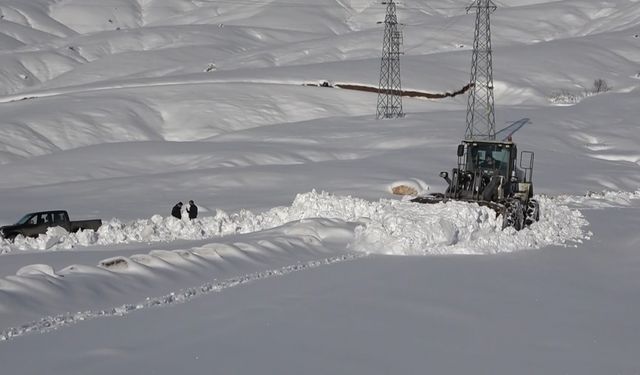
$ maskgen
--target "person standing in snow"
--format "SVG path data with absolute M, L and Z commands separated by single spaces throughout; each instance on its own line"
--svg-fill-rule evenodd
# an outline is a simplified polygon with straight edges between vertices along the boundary
M 181 211 L 183 204 L 182 202 L 178 202 L 172 209 L 171 215 L 176 218 L 179 219 L 181 219 Z
M 189 200 L 189 205 L 186 209 L 190 220 L 192 220 L 196 218 L 198 213 L 198 208 L 195 204 L 193 200 Z

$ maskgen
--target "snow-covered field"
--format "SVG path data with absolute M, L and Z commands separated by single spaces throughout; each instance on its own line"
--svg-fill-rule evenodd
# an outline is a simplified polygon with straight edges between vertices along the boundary
M 308 85 L 326 81 L 378 86 L 385 5 L 367 0 L 210 0 L 0 0 L 0 225 L 10 224 L 29 211 L 67 209 L 72 219 L 102 218 L 101 229 L 71 234 L 55 228 L 39 238 L 0 243 L 0 374 L 195 374 L 212 373 L 231 374 L 639 374 L 640 208 L 640 3 L 632 0 L 501 1 L 491 20 L 497 129 L 526 118 L 532 121 L 513 135 L 521 150 L 535 150 L 535 191 L 541 204 L 541 221 L 524 230 L 501 229 L 501 221 L 487 208 L 459 203 L 417 205 L 390 193 L 400 183 L 424 192 L 444 190 L 438 172 L 454 167 L 456 146 L 465 133 L 466 96 L 434 100 L 404 98 L 405 118 L 375 121 L 376 94 Z M 402 82 L 405 89 L 436 93 L 459 91 L 469 80 L 474 15 L 465 13 L 466 1 L 404 1 L 397 5 L 403 28 Z M 194 199 L 201 213 L 194 222 L 169 216 L 173 204 Z M 605 80 L 610 90 L 594 94 L 595 79 Z

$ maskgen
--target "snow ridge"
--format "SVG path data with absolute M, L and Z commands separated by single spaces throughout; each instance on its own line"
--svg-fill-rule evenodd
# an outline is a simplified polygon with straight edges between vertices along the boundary
M 583 196 L 563 195 L 556 197 L 556 202 L 560 202 L 565 205 L 570 204 L 577 207 L 586 208 L 596 208 L 617 207 L 621 207 L 630 205 L 632 200 L 640 199 L 640 189 L 633 192 L 610 191 L 598 192 L 590 192 Z
M 194 240 L 209 239 L 227 235 L 251 233 L 278 227 L 290 222 L 313 218 L 325 218 L 358 223 L 354 248 L 363 252 L 402 255 L 439 254 L 486 254 L 536 248 L 556 244 L 581 241 L 590 237 L 583 229 L 588 223 L 579 211 L 549 197 L 539 196 L 541 208 L 541 221 L 519 232 L 509 228 L 502 230 L 502 218 L 497 216 L 491 209 L 461 202 L 451 202 L 432 205 L 426 205 L 387 199 L 372 202 L 349 196 L 338 196 L 323 192 L 313 192 L 298 194 L 290 207 L 276 207 L 258 214 L 245 210 L 230 214 L 220 210 L 213 216 L 187 221 L 155 215 L 148 219 L 140 219 L 125 224 L 116 218 L 106 222 L 97 232 L 87 231 L 68 233 L 61 228 L 51 228 L 47 234 L 34 239 L 18 237 L 12 245 L 5 241 L 0 246 L 0 253 L 6 253 L 16 250 L 47 250 L 70 249 L 79 246 L 106 245 L 137 242 L 167 242 L 179 239 Z
M 95 311 L 87 311 L 72 313 L 68 313 L 45 317 L 39 320 L 16 327 L 6 329 L 0 333 L 0 341 L 6 341 L 32 333 L 45 333 L 81 322 L 98 318 L 121 316 L 137 311 L 145 309 L 189 302 L 195 298 L 221 291 L 225 289 L 242 285 L 264 279 L 281 276 L 296 272 L 321 266 L 354 259 L 364 256 L 364 254 L 349 254 L 290 265 L 275 269 L 257 272 L 221 281 L 208 282 L 197 287 L 184 289 L 177 292 L 173 292 L 160 297 L 146 299 L 142 302 L 134 304 L 126 304 L 108 309 Z

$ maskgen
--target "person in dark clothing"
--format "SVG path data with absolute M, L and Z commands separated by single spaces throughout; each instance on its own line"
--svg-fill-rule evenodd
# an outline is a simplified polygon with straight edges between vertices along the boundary
M 187 212 L 190 220 L 195 219 L 197 216 L 198 212 L 198 208 L 195 204 L 193 200 L 191 200 L 189 201 L 189 205 L 187 208 Z
M 171 215 L 176 218 L 179 219 L 181 219 L 181 211 L 183 204 L 182 202 L 178 202 L 172 209 Z

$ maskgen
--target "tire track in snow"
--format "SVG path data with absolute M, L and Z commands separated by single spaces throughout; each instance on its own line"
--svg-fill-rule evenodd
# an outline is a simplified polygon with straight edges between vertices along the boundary
M 120 317 L 134 312 L 153 308 L 180 304 L 189 302 L 196 298 L 222 291 L 226 289 L 276 277 L 285 276 L 292 273 L 364 257 L 368 255 L 362 252 L 333 257 L 294 264 L 275 269 L 260 271 L 220 281 L 207 282 L 199 286 L 180 290 L 160 297 L 150 298 L 135 304 L 126 304 L 103 310 L 91 310 L 73 313 L 67 313 L 44 317 L 39 320 L 24 324 L 20 326 L 6 329 L 0 333 L 0 341 L 9 341 L 30 334 L 42 334 L 73 325 L 81 322 L 99 318 Z

